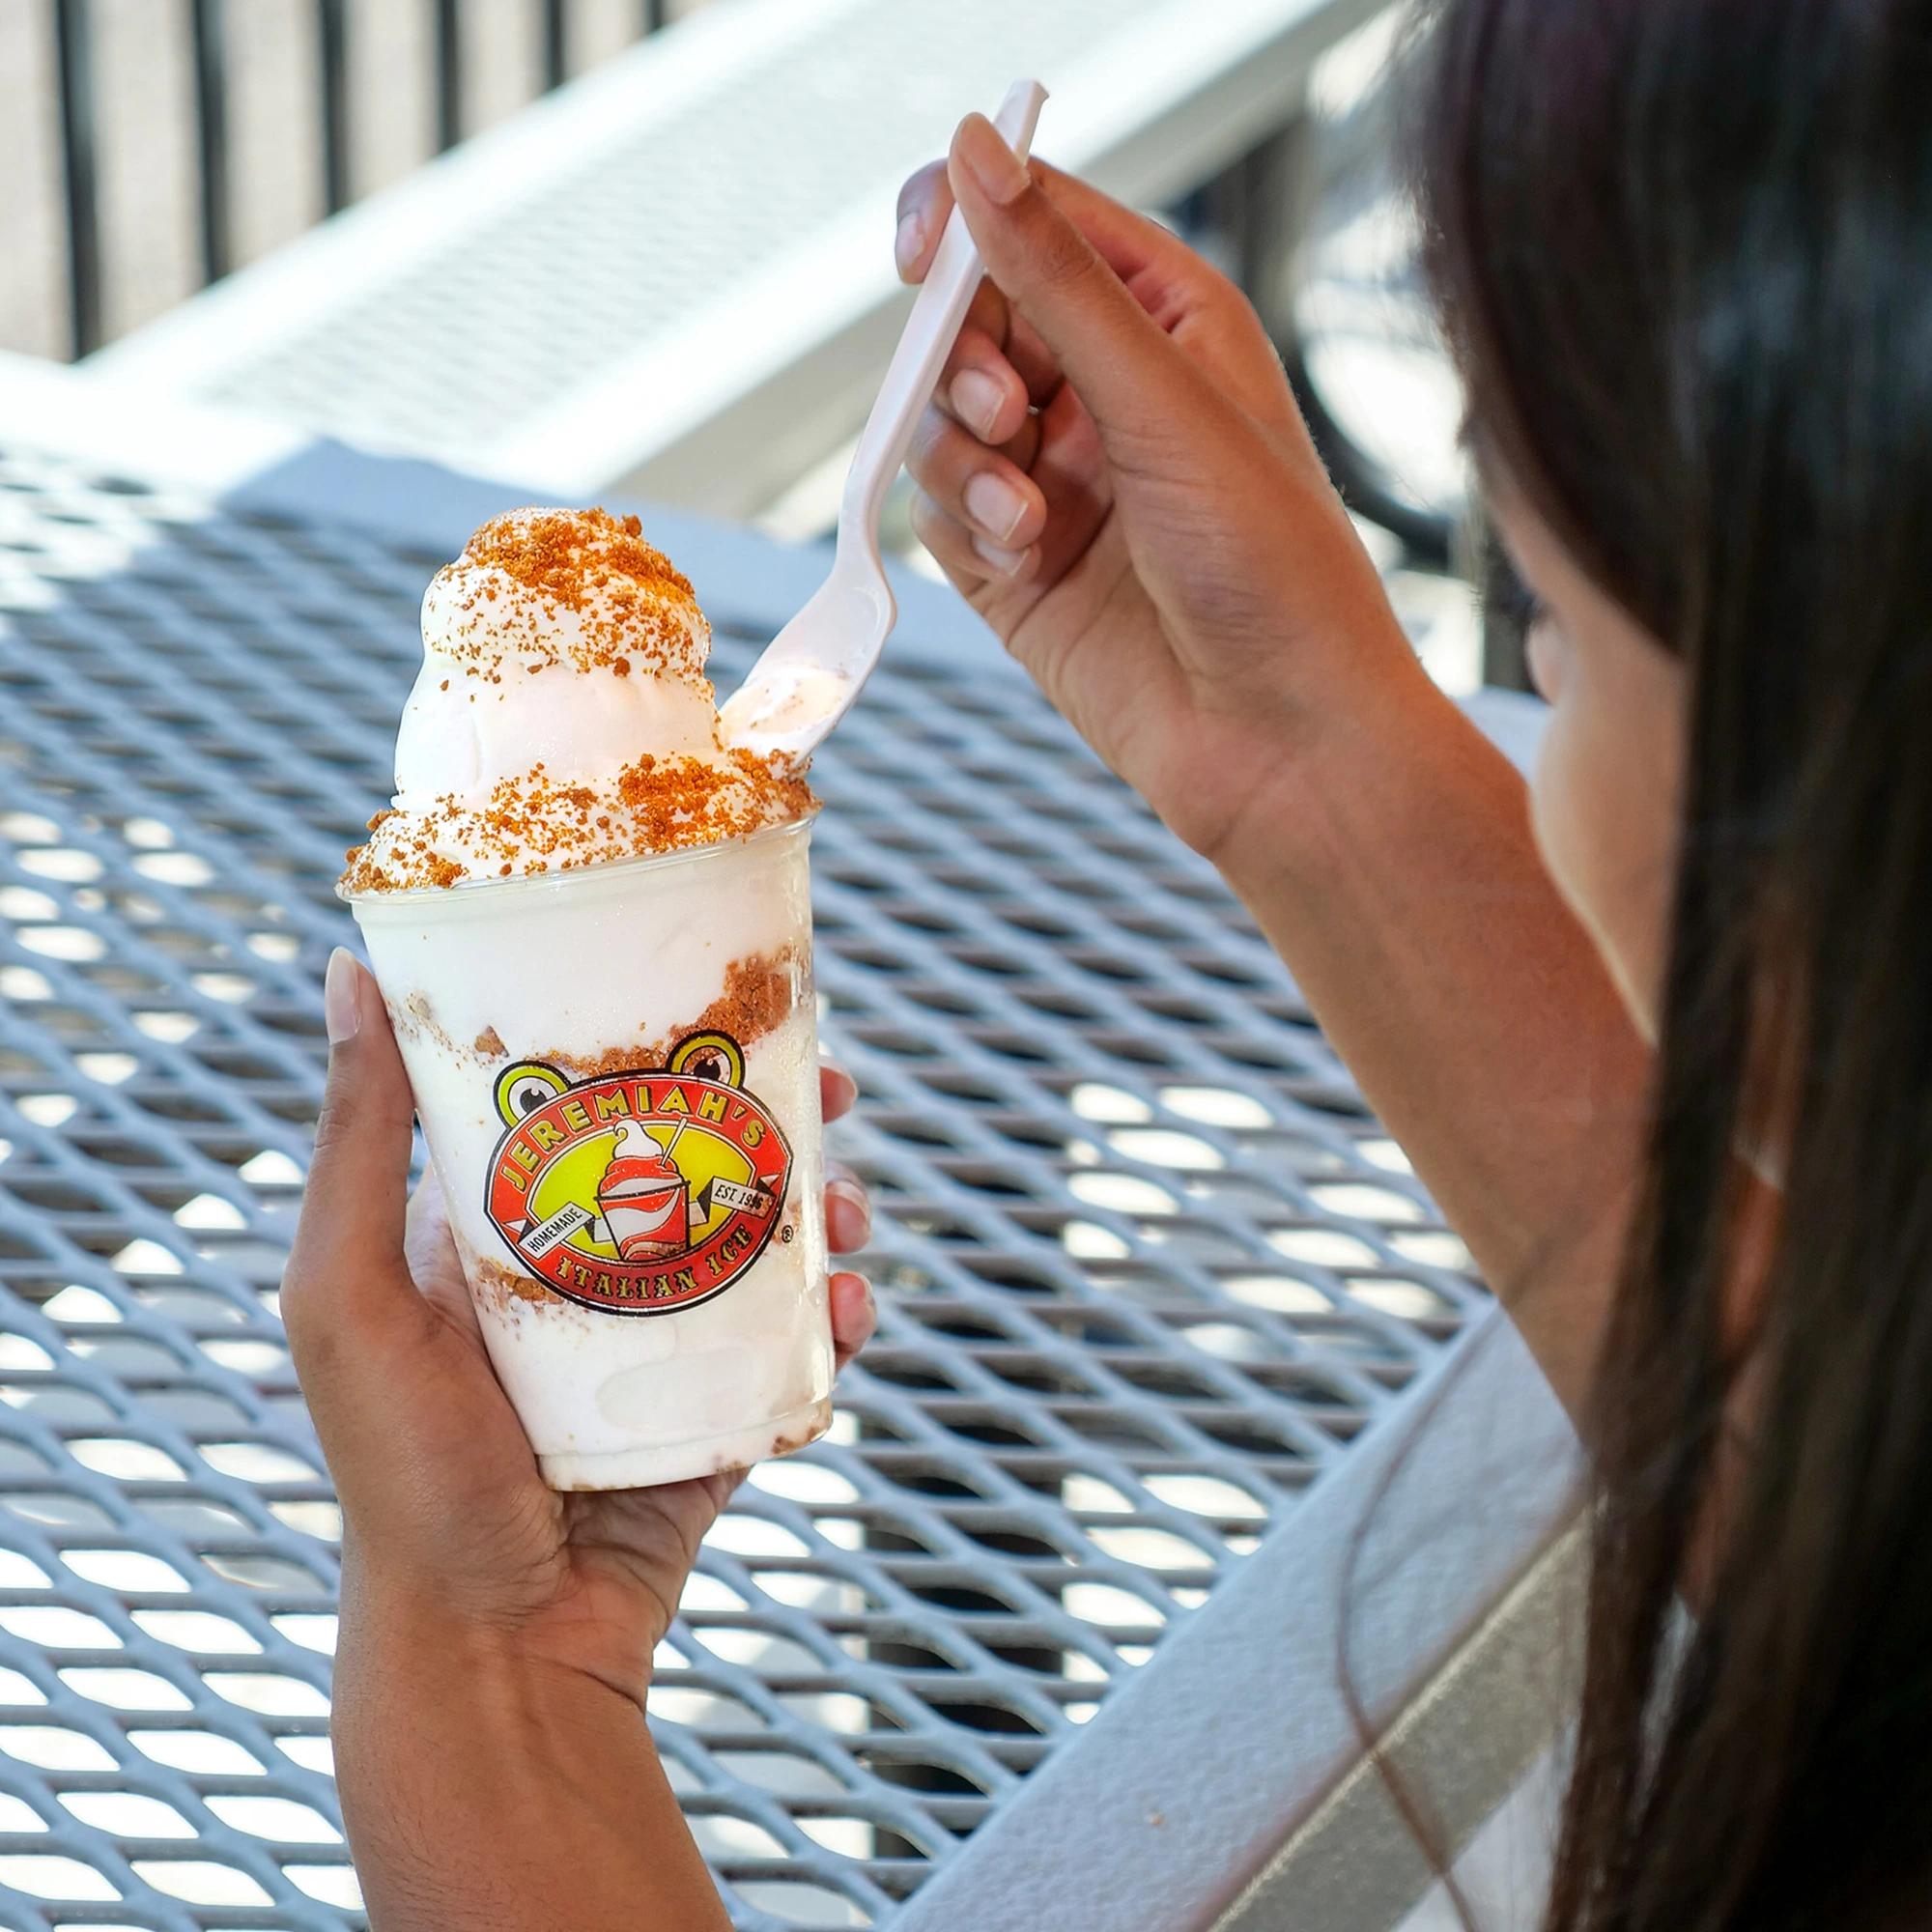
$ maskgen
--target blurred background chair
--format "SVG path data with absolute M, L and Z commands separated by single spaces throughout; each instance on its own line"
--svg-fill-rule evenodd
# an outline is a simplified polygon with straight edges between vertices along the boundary
M 1393 143 L 1398 9 L 1380 0 L 1238 0 L 1205 11 L 1165 0 L 429 0 L 380 7 L 370 0 L 33 1 L 0 22 L 0 121 L 26 188 L 0 230 L 22 272 L 0 319 L 0 345 L 69 353 L 128 393 L 214 402 L 376 448 L 429 457 L 575 499 L 626 491 L 810 540 L 829 530 L 846 455 L 903 305 L 887 246 L 895 189 L 972 102 L 991 103 L 1018 65 L 1054 86 L 1042 151 L 1173 222 L 1241 279 L 1268 321 L 1327 460 L 1368 526 L 1418 647 L 1448 685 L 1522 684 L 1519 642 L 1469 600 L 1485 555 L 1465 518 L 1458 391 L 1428 314 Z M 917 557 L 900 496 L 895 544 Z

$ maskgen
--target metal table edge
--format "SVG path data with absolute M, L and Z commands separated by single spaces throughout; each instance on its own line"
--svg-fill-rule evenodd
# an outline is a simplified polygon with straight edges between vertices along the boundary
M 1345 1460 L 1013 1799 L 995 1813 L 895 1918 L 895 1932 L 946 1932 L 1052 1924 L 1060 1932 L 1189 1932 L 1330 1921 L 1303 1912 L 1274 1885 L 1266 1919 L 1249 1910 L 1257 1886 L 1351 1776 L 1369 1768 L 1340 1675 L 1345 1631 L 1350 1676 L 1374 1723 L 1397 1730 L 1574 1521 L 1580 1463 L 1574 1432 L 1506 1315 L 1496 1309 L 1444 1358 L 1406 1418 Z M 1476 1696 L 1494 1677 L 1476 1670 L 1451 1716 L 1462 1729 L 1481 1719 Z M 1504 1795 L 1506 1783 L 1451 1807 L 1480 1815 Z M 1558 1722 L 1562 1671 L 1552 1666 L 1544 1702 Z M 1500 1777 L 1521 1769 L 1514 1750 L 1495 1768 Z M 1413 1904 L 1427 1879 L 1426 1866 L 1401 1903 Z
M 532 501 L 532 490 L 505 479 L 464 473 L 425 459 L 367 451 L 242 411 L 166 396 L 88 370 L 0 352 L 0 437 L 142 480 L 173 482 L 213 497 L 220 508 L 244 514 L 348 526 L 446 556 L 456 556 L 469 533 L 488 517 Z M 785 544 L 728 522 L 658 502 L 605 494 L 606 506 L 641 515 L 647 535 L 690 576 L 714 625 L 751 630 L 779 623 L 807 601 L 831 566 L 830 544 Z M 896 563 L 887 565 L 900 615 L 890 648 L 895 655 L 1009 677 L 1023 676 L 972 610 L 950 588 Z

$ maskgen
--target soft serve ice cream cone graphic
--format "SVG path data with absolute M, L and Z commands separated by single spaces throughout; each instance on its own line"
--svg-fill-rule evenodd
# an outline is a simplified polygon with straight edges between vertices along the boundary
M 670 1157 L 681 1124 L 662 1147 L 637 1121 L 626 1121 L 618 1132 L 610 1162 L 598 1186 L 598 1208 L 620 1258 L 627 1263 L 677 1254 L 688 1245 L 690 1225 L 689 1184 Z

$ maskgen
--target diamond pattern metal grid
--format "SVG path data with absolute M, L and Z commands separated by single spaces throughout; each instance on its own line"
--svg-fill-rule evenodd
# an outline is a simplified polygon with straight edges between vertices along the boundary
M 836 1433 L 807 1455 L 757 1470 L 707 1544 L 651 1697 L 665 1757 L 741 1926 L 877 1925 L 1369 1427 L 1477 1303 L 1467 1266 L 1241 911 L 1011 676 L 949 671 L 908 651 L 890 661 L 824 760 L 815 862 L 825 1032 L 866 1096 L 837 1147 L 874 1189 L 881 1334 L 843 1383 Z M 385 786 L 389 736 L 415 656 L 414 609 L 434 558 L 355 530 L 242 514 L 15 451 L 0 457 L 0 1922 L 10 1927 L 322 1928 L 360 1922 L 330 1785 L 326 1719 L 338 1521 L 289 1368 L 274 1305 L 321 1082 L 320 971 L 351 925 L 329 892 L 340 852 Z M 724 638 L 720 672 L 734 675 L 750 646 Z

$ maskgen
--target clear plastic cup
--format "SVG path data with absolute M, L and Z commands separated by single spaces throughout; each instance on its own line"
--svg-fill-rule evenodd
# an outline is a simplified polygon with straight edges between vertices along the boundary
M 717 845 L 510 880 L 350 898 L 397 1034 L 491 1357 L 553 1488 L 593 1490 L 648 1486 L 744 1465 L 804 1446 L 829 1427 L 833 1379 L 808 867 L 809 820 Z

